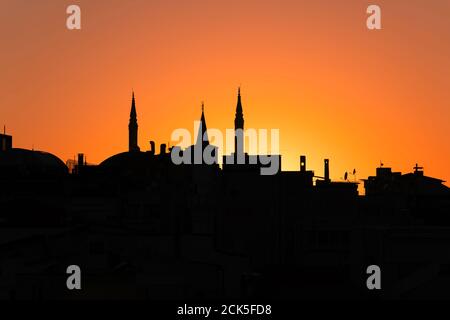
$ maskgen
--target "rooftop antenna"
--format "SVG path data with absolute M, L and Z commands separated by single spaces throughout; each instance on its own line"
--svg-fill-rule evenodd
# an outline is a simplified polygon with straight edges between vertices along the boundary
M 4 135 L 6 135 L 6 126 L 4 124 Z
M 417 162 L 414 168 L 413 168 L 415 173 L 416 173 L 423 169 L 423 167 L 418 165 L 418 164 Z

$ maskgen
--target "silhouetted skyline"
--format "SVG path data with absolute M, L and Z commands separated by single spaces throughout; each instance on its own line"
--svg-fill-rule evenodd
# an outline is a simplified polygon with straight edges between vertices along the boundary
M 450 180 L 448 137 L 448 88 L 446 76 L 449 72 L 449 47 L 443 39 L 448 38 L 448 2 L 414 3 L 408 1 L 380 2 L 383 12 L 383 31 L 372 33 L 365 28 L 366 4 L 356 0 L 337 3 L 326 1 L 273 1 L 265 2 L 201 1 L 177 6 L 176 10 L 165 1 L 135 1 L 131 4 L 78 1 L 83 13 L 83 29 L 78 32 L 68 31 L 65 26 L 65 5 L 43 0 L 38 3 L 11 2 L 8 6 L 8 14 L 0 20 L 3 43 L 0 59 L 4 66 L 0 83 L 4 93 L 0 96 L 0 122 L 14 138 L 16 146 L 50 151 L 65 161 L 83 151 L 91 163 L 99 163 L 109 156 L 127 149 L 128 141 L 122 130 L 128 122 L 130 92 L 133 87 L 139 98 L 139 141 L 153 140 L 167 143 L 173 128 L 191 128 L 192 119 L 198 119 L 200 101 L 204 100 L 209 125 L 220 129 L 233 128 L 234 113 L 227 111 L 235 105 L 235 88 L 241 84 L 246 114 L 252 115 L 244 124 L 249 128 L 280 128 L 284 171 L 298 168 L 298 153 L 307 154 L 310 166 L 318 171 L 325 157 L 333 162 L 332 179 L 339 179 L 356 167 L 358 179 L 372 175 L 380 160 L 399 171 L 408 172 L 416 161 L 425 167 L 428 174 Z M 39 16 L 39 26 L 32 23 Z
M 282 302 L 297 305 L 299 300 L 322 299 L 450 299 L 447 284 L 450 280 L 450 191 L 449 104 L 448 76 L 450 72 L 449 19 L 450 2 L 443 0 L 430 3 L 379 0 L 383 28 L 371 29 L 366 23 L 368 4 L 353 0 L 344 3 L 321 0 L 218 1 L 170 2 L 161 0 L 109 1 L 80 0 L 71 8 L 81 13 L 81 29 L 65 26 L 66 5 L 52 0 L 7 3 L 0 25 L 2 36 L 0 94 L 0 201 L 0 300 L 119 300 L 223 302 L 227 301 Z
M 416 164 L 413 173 L 402 174 L 380 164 L 375 175 L 364 180 L 365 197 L 357 196 L 357 181 L 336 181 L 330 178 L 332 161 L 323 159 L 323 173 L 309 169 L 306 155 L 299 156 L 299 170 L 279 172 L 273 175 L 261 175 L 259 168 L 265 166 L 252 155 L 244 154 L 245 164 L 224 162 L 223 170 L 213 163 L 173 164 L 171 149 L 163 142 L 158 151 L 153 140 L 147 149 L 139 148 L 137 137 L 139 107 L 132 92 L 128 132 L 129 150 L 108 157 L 98 165 L 88 164 L 83 153 L 68 167 L 53 154 L 42 151 L 15 148 L 13 137 L 0 133 L 0 229 L 2 236 L 1 255 L 5 257 L 1 272 L 9 277 L 0 277 L 0 299 L 16 300 L 69 299 L 143 299 L 158 300 L 223 298 L 285 300 L 316 299 L 354 299 L 430 297 L 428 288 L 432 288 L 434 297 L 450 299 L 447 291 L 435 284 L 447 280 L 448 261 L 443 251 L 450 243 L 450 189 L 442 184 L 442 180 L 425 175 L 422 167 Z M 366 268 L 373 265 L 383 271 L 383 290 L 374 295 L 366 285 Z M 73 265 L 83 271 L 83 287 L 74 292 L 64 286 L 67 267 Z M 239 89 L 235 111 L 235 137 L 243 127 L 244 110 Z M 181 152 L 191 152 L 211 146 L 205 136 Z M 204 134 L 207 127 L 205 111 L 202 103 L 199 134 Z M 238 157 L 238 152 L 228 156 Z

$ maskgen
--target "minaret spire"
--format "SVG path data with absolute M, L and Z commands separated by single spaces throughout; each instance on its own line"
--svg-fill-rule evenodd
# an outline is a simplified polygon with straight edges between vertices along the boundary
M 137 116 L 135 103 L 135 99 L 134 90 L 132 93 L 132 102 L 130 114 L 130 120 L 132 120 L 132 119 L 137 121 Z
M 200 125 L 197 137 L 197 141 L 196 144 L 201 144 L 203 148 L 202 149 L 208 145 L 209 145 L 209 140 L 207 134 L 207 127 L 204 112 L 204 102 L 202 102 L 201 108 L 202 112 L 200 121 Z
M 240 87 L 238 87 L 238 98 L 236 110 L 236 116 L 238 116 L 239 114 L 240 118 L 241 116 L 243 121 L 243 114 L 241 98 Z
M 135 102 L 135 98 L 134 91 L 132 91 L 132 99 L 130 115 L 129 124 L 129 151 L 138 151 L 140 150 L 138 144 L 138 130 L 137 115 Z
M 238 97 L 234 123 L 235 121 L 235 154 L 238 155 L 238 154 L 243 155 L 244 148 L 243 147 L 243 139 L 244 121 L 241 97 L 240 87 L 238 87 Z

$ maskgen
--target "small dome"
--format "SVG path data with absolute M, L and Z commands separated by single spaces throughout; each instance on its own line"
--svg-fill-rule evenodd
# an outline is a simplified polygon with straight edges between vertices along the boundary
M 131 152 L 125 152 L 114 155 L 108 158 L 100 163 L 100 167 L 107 169 L 116 169 L 131 166 L 135 167 L 140 165 L 144 159 L 145 153 L 137 151 Z
M 46 152 L 22 149 L 18 148 L 14 148 L 0 153 L 0 176 L 26 176 L 30 175 L 47 176 L 54 176 L 67 174 L 68 170 L 64 162 L 54 155 Z
M 99 167 L 103 170 L 108 172 L 115 173 L 123 173 L 144 172 L 148 171 L 152 165 L 153 161 L 153 157 L 149 153 L 145 152 L 135 151 L 125 152 L 117 154 L 112 156 L 100 163 Z
M 119 174 L 120 175 L 153 175 L 161 170 L 173 164 L 170 160 L 170 153 L 159 155 L 155 155 L 151 152 L 131 151 L 129 152 L 123 152 L 112 156 L 100 163 L 99 168 L 105 173 L 110 173 L 115 175 Z

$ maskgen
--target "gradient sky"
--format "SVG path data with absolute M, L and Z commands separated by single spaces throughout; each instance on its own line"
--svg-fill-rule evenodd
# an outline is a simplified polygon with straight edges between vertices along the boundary
M 136 94 L 140 149 L 149 150 L 149 140 L 167 144 L 174 128 L 193 128 L 193 121 L 199 119 L 203 99 L 208 128 L 233 128 L 237 86 L 241 85 L 246 128 L 279 128 L 284 170 L 299 170 L 299 154 L 307 155 L 309 168 L 322 175 L 323 158 L 330 158 L 331 177 L 338 180 L 356 167 L 358 180 L 373 174 L 380 161 L 397 171 L 410 172 L 416 162 L 424 166 L 427 175 L 450 180 L 450 87 L 450 0 L 343 1 L 254 0 L 194 0 L 190 1 L 114 0 L 65 1 L 61 0 L 0 0 L 0 122 L 13 137 L 14 146 L 49 151 L 65 161 L 79 152 L 85 153 L 89 163 L 98 163 L 113 154 L 126 150 L 128 146 L 128 123 L 132 88 Z M 82 31 L 66 30 L 66 6 L 77 3 L 82 9 Z M 366 9 L 369 4 L 378 4 L 382 10 L 382 31 L 369 31 L 366 27 Z

